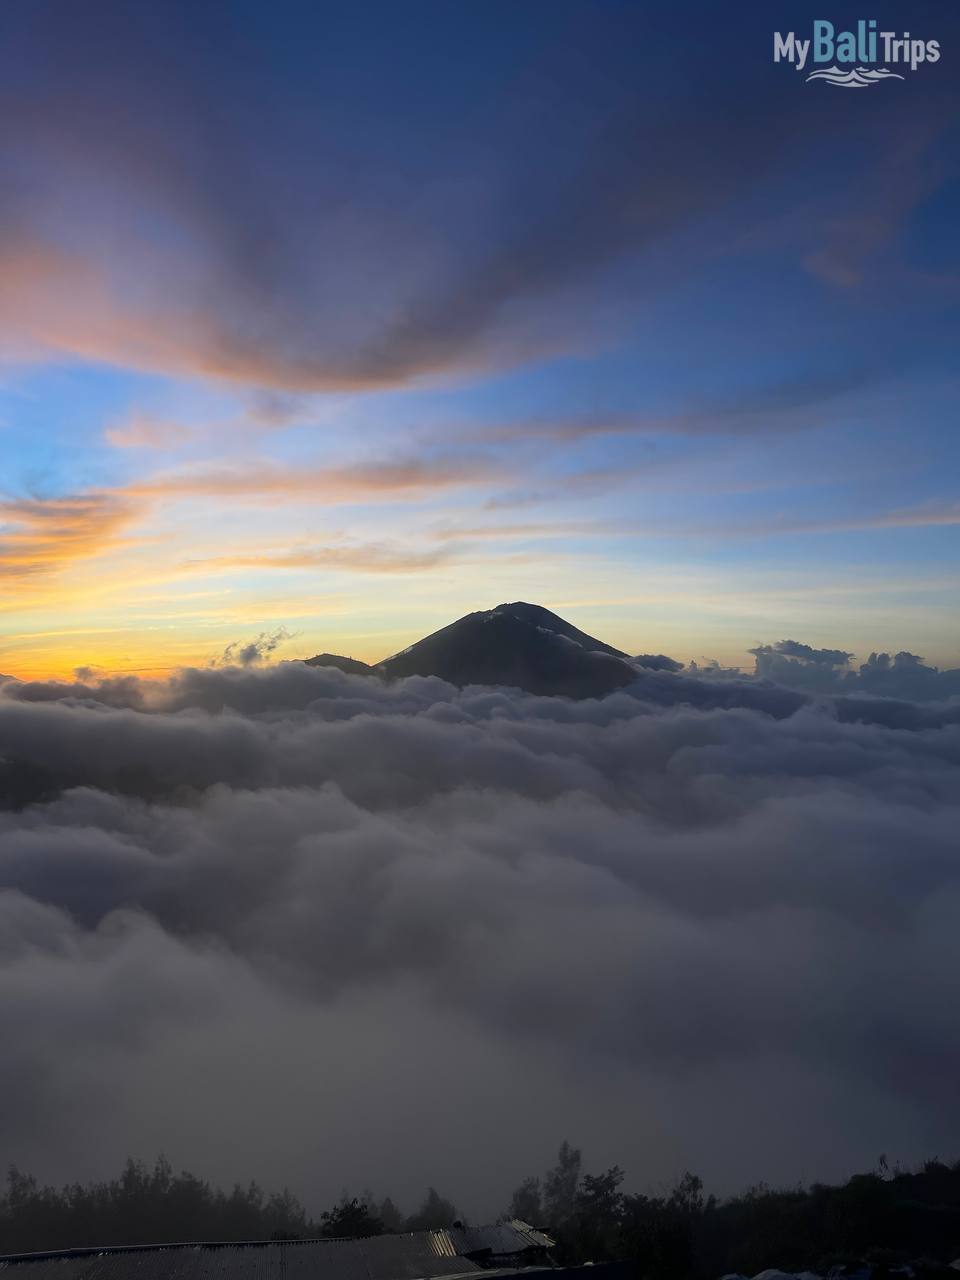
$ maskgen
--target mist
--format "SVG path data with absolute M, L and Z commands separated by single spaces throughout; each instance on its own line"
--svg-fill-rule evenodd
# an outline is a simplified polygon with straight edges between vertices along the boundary
M 957 1126 L 960 868 L 956 856 L 960 711 L 955 703 L 801 694 L 764 680 L 712 680 L 655 671 L 608 698 L 576 702 L 416 677 L 388 682 L 293 663 L 183 671 L 166 683 L 119 680 L 0 685 L 0 756 L 5 807 L 0 813 L 0 1062 L 4 1158 L 54 1181 L 104 1175 L 128 1154 L 150 1159 L 159 1151 L 208 1178 L 288 1184 L 314 1213 L 345 1190 L 370 1189 L 415 1203 L 427 1184 L 441 1186 L 475 1221 L 501 1212 L 506 1188 L 546 1163 L 565 1134 L 580 1142 L 592 1168 L 620 1162 L 634 1187 L 661 1186 L 689 1167 L 721 1194 L 753 1182 L 837 1177 L 874 1162 L 881 1150 L 910 1161 L 943 1151 Z

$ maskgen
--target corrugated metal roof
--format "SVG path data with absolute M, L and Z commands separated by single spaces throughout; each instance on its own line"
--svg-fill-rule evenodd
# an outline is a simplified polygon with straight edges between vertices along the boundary
M 529 1250 L 540 1250 L 552 1248 L 555 1243 L 550 1237 L 518 1219 L 488 1226 L 453 1228 L 450 1233 L 460 1254 L 467 1255 L 482 1252 L 488 1252 L 493 1255 L 511 1255 Z
M 455 1246 L 450 1233 L 445 1228 L 427 1233 L 430 1237 L 432 1246 L 438 1256 L 450 1258 L 458 1255 L 458 1250 Z
M 0 1258 L 0 1273 L 26 1267 L 15 1280 L 432 1280 L 481 1270 L 468 1255 L 510 1256 L 553 1247 L 552 1238 L 517 1220 L 485 1227 L 464 1227 L 353 1239 L 332 1239 L 233 1243 L 213 1242 L 73 1250 Z
M 524 1235 L 538 1247 L 551 1248 L 556 1247 L 556 1240 L 546 1233 L 533 1227 L 529 1224 L 519 1219 L 510 1220 L 509 1225 Z
M 435 1280 L 439 1277 L 478 1271 L 477 1264 L 458 1253 L 448 1232 L 419 1232 L 357 1239 L 269 1242 L 188 1244 L 92 1250 L 0 1258 L 0 1273 L 10 1280 L 75 1280 Z

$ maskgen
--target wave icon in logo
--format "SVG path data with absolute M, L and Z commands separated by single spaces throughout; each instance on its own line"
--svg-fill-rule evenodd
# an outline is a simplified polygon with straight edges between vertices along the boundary
M 822 80 L 831 85 L 853 88 L 867 87 L 891 78 L 903 81 L 904 77 L 885 69 L 869 69 L 861 67 L 844 71 L 835 66 L 827 69 L 815 71 L 806 77 L 806 81 Z

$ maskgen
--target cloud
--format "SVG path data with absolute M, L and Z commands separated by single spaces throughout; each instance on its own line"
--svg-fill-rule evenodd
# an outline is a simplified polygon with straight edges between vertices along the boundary
M 270 668 L 185 670 L 166 683 L 5 684 L 0 692 L 0 756 L 8 808 L 0 813 L 0 1016 L 8 1033 L 0 1050 L 8 1157 L 59 1176 L 99 1159 L 157 1148 L 220 1177 L 278 1176 L 324 1202 L 352 1177 L 409 1198 L 429 1171 L 484 1215 L 497 1209 L 509 1181 L 569 1132 L 579 1134 L 596 1164 L 619 1159 L 641 1183 L 692 1163 L 722 1188 L 756 1177 L 828 1176 L 875 1157 L 878 1141 L 906 1159 L 929 1153 L 960 1118 L 953 1082 L 960 1064 L 956 1019 L 960 872 L 955 855 L 960 706 L 903 704 L 867 697 L 816 700 L 762 681 L 710 681 L 653 670 L 606 700 L 573 702 L 418 678 L 389 682 L 286 662 Z M 475 1135 L 489 1124 L 497 1138 L 481 1149 Z M 920 1058 L 933 1065 L 921 1080 L 909 1066 Z
M 661 524 L 644 526 L 632 525 L 632 532 L 646 536 L 752 538 L 802 534 L 819 535 L 843 531 L 954 526 L 960 523 L 960 502 L 934 499 L 914 507 L 870 512 L 833 518 L 814 518 L 779 515 L 775 518 L 749 521 L 725 520 L 710 524 Z
M 748 651 L 756 657 L 756 674 L 763 676 L 770 675 L 773 679 L 773 669 L 777 659 L 782 657 L 797 665 L 811 665 L 829 668 L 846 667 L 853 656 L 850 652 L 833 649 L 818 649 L 794 640 L 785 640 L 772 644 L 760 645 Z
M 168 496 L 176 498 L 193 496 L 264 499 L 279 499 L 298 496 L 323 498 L 326 502 L 353 502 L 375 497 L 388 499 L 419 496 L 426 492 L 479 483 L 498 473 L 499 467 L 486 458 L 465 456 L 453 458 L 418 458 L 363 462 L 325 467 L 308 466 L 296 467 L 278 465 L 265 459 L 233 465 L 201 465 L 131 483 L 123 490 L 128 495 L 142 497 Z
M 924 663 L 923 657 L 904 651 L 892 656 L 882 652 L 872 652 L 867 661 L 854 670 L 849 665 L 854 654 L 834 649 L 816 649 L 793 640 L 785 640 L 773 645 L 760 645 L 748 651 L 755 656 L 757 676 L 772 680 L 791 688 L 850 695 L 864 693 L 881 697 L 923 702 L 949 699 L 960 695 L 960 669 L 942 671 Z
M 396 545 L 345 543 L 321 546 L 305 546 L 256 554 L 233 554 L 190 563 L 219 568 L 305 569 L 321 567 L 376 574 L 411 573 L 433 568 L 452 559 L 457 553 L 456 547 L 450 545 L 423 550 L 402 548 Z
M 291 43 L 274 60 L 256 15 L 173 12 L 164 26 L 110 2 L 81 20 L 69 4 L 57 4 L 55 22 L 25 14 L 3 41 L 3 117 L 11 130 L 4 216 L 0 226 L 0 320 L 9 335 L 39 348 L 160 371 L 242 381 L 282 392 L 371 389 L 490 364 L 507 364 L 558 346 L 580 345 L 605 272 L 701 224 L 744 195 L 821 117 L 838 126 L 822 102 L 791 110 L 783 96 L 765 93 L 760 71 L 731 85 L 716 50 L 688 48 L 682 99 L 666 77 L 648 27 L 627 9 L 603 21 L 567 5 L 563 31 L 538 32 L 531 64 L 455 85 L 442 76 L 451 52 L 439 34 L 405 59 L 394 54 L 410 37 L 403 19 L 381 13 L 375 42 L 361 25 L 316 26 L 307 12 L 290 16 Z M 333 84 L 354 104 L 350 112 L 330 109 Z M 688 242 L 683 258 L 712 250 L 708 236 Z M 476 19 L 488 57 L 494 19 Z M 442 85 L 442 96 L 425 107 L 422 84 Z M 293 52 L 311 48 L 309 69 Z M 576 295 L 576 308 L 550 305 Z
M 559 412 L 515 421 L 466 428 L 457 434 L 461 440 L 478 444 L 503 444 L 526 440 L 571 443 L 607 435 L 643 436 L 668 435 L 701 437 L 715 435 L 752 435 L 776 429 L 783 431 L 806 429 L 823 425 L 833 404 L 869 384 L 874 386 L 882 370 L 862 360 L 840 373 L 811 371 L 778 382 L 741 387 L 733 394 L 691 397 L 684 406 L 667 412 L 593 411 L 586 413 Z M 649 463 L 670 461 L 651 457 Z
M 29 579 L 35 575 L 56 572 L 78 559 L 98 554 L 118 544 L 121 534 L 134 518 L 137 507 L 119 494 L 107 492 L 92 492 L 51 498 L 29 498 L 0 502 L 0 578 Z
M 764 534 L 823 533 L 863 529 L 919 528 L 960 525 L 960 502 L 933 499 L 913 507 L 827 519 L 812 519 L 792 520 L 787 518 L 764 524 L 728 526 L 727 531 L 737 536 Z
M 261 632 L 253 641 L 238 641 L 228 644 L 212 665 L 217 666 L 236 666 L 247 668 L 259 665 L 276 652 L 281 646 L 294 637 L 285 627 L 280 627 L 272 632 Z
M 199 465 L 131 482 L 122 487 L 52 497 L 0 500 L 0 579 L 26 581 L 38 575 L 56 573 L 75 562 L 124 545 L 126 528 L 154 502 L 197 497 L 263 503 L 291 500 L 323 499 L 324 504 L 408 500 L 479 483 L 499 473 L 499 466 L 483 457 L 464 456 L 358 462 L 335 466 L 282 466 L 263 460 L 233 465 Z M 368 572 L 410 572 L 432 567 L 456 553 L 454 546 L 416 550 L 344 542 L 327 546 L 291 547 L 273 552 L 207 557 L 202 563 L 227 567 L 297 568 L 324 565 Z
M 938 188 L 946 175 L 932 145 L 943 135 L 945 124 L 939 114 L 934 118 L 912 118 L 909 127 L 896 129 L 884 160 L 833 210 L 820 231 L 824 243 L 807 254 L 804 265 L 813 274 L 829 285 L 846 290 L 864 285 L 868 265 L 878 274 L 874 260 L 889 246 L 899 228 L 913 211 Z
M 107 428 L 105 435 L 106 440 L 116 448 L 127 449 L 166 449 L 175 447 L 191 439 L 193 432 L 187 427 L 179 423 L 158 418 L 153 415 L 137 412 L 120 424 Z

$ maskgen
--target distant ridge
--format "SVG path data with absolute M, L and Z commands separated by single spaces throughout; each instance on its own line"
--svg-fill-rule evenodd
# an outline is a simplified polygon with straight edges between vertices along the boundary
M 678 672 L 683 669 L 684 664 L 663 654 L 650 655 L 642 654 L 631 659 L 635 664 L 646 669 Z
M 543 606 L 520 601 L 498 605 L 495 609 L 472 612 L 372 667 L 353 659 L 325 653 L 306 660 L 309 665 L 336 667 L 351 674 L 365 674 L 391 678 L 410 676 L 435 676 L 460 687 L 473 684 L 517 687 L 533 694 L 579 698 L 603 696 L 636 681 L 639 667 L 676 671 L 683 665 L 663 655 L 644 655 L 637 659 L 583 632 Z
M 325 652 L 305 660 L 307 665 L 322 667 L 334 667 L 348 674 L 376 674 L 376 668 L 368 664 L 354 658 Z

